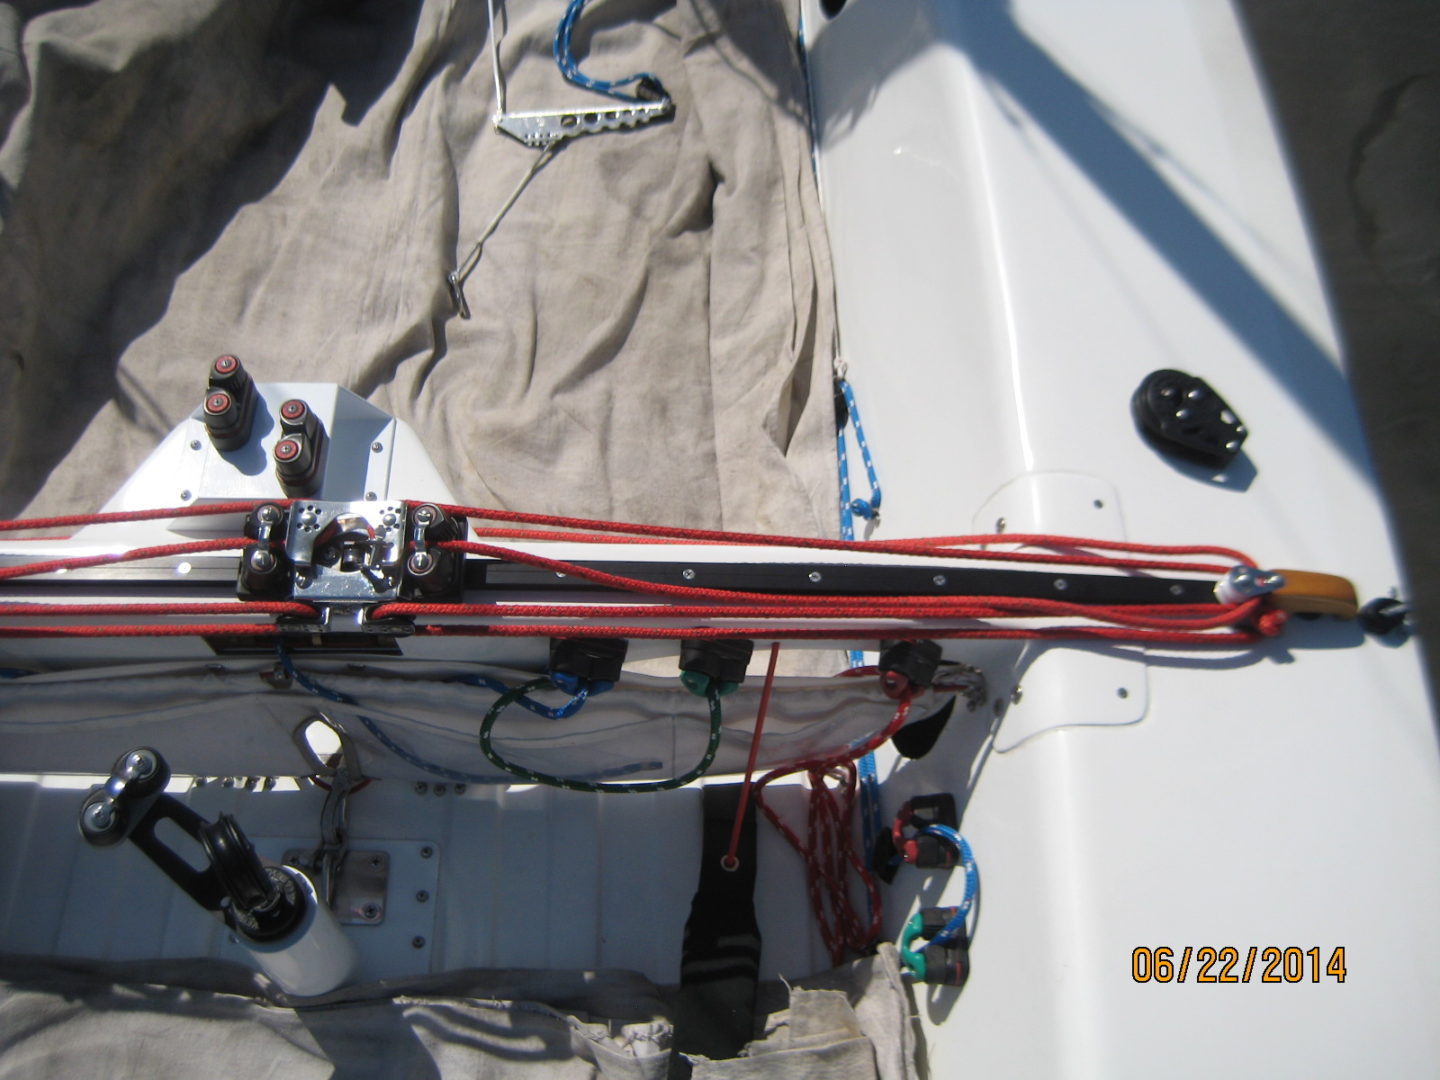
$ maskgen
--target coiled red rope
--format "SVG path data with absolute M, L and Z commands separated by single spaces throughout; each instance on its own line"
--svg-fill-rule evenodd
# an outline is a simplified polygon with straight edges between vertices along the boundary
M 883 914 L 882 902 L 875 878 L 857 846 L 852 823 L 857 787 L 856 761 L 884 744 L 907 722 L 913 694 L 907 692 L 898 702 L 893 718 L 880 732 L 831 756 L 803 761 L 771 770 L 754 784 L 754 798 L 759 809 L 806 863 L 807 888 L 821 936 L 834 966 L 843 963 L 847 950 L 862 954 L 879 936 Z M 802 772 L 806 774 L 809 790 L 806 836 L 802 837 L 765 801 L 765 788 L 776 780 Z M 863 919 L 851 897 L 850 873 L 855 875 L 865 893 L 867 914 Z

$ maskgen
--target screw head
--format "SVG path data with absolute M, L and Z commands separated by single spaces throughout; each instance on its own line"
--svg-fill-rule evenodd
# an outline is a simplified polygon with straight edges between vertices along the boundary
M 427 940 L 422 936 L 418 936 L 413 937 L 411 943 L 413 948 L 418 949 L 424 948 Z
M 193 451 L 197 451 L 201 449 L 202 443 L 198 440 L 191 440 L 188 447 Z
M 182 502 L 189 501 L 193 495 L 189 489 L 185 489 L 180 493 L 179 497 Z
M 232 355 L 227 354 L 217 357 L 213 364 L 213 369 L 216 374 L 223 375 L 228 375 L 233 373 L 239 368 L 239 363 L 238 358 Z
M 251 553 L 249 560 L 251 568 L 259 573 L 267 573 L 275 567 L 276 559 L 272 552 L 262 549 L 257 549 Z
M 428 859 L 432 857 L 434 853 L 433 847 L 429 845 L 424 845 L 420 850 L 420 854 L 423 859 Z
M 426 794 L 428 790 L 428 784 L 423 781 L 415 782 L 414 789 L 417 794 Z
M 125 775 L 132 779 L 145 779 L 153 774 L 157 765 L 154 755 L 142 750 L 135 750 L 126 755 L 123 767 Z
M 273 504 L 264 504 L 255 511 L 257 521 L 263 524 L 272 525 L 278 523 L 281 517 L 281 511 L 279 507 Z
M 418 551 L 411 554 L 408 561 L 408 567 L 412 573 L 424 575 L 433 568 L 435 560 L 428 551 Z
M 689 581 L 694 580 L 696 576 L 696 571 L 691 568 L 682 569 L 682 579 Z
M 416 901 L 422 903 L 428 902 L 430 895 L 427 890 L 419 890 L 415 895 Z
M 361 910 L 362 915 L 367 919 L 373 920 L 379 916 L 379 907 L 374 903 L 366 903 Z
M 444 796 L 447 791 L 446 785 L 442 783 L 433 784 L 433 791 L 436 796 Z
M 109 830 L 114 823 L 115 818 L 113 807 L 108 801 L 100 801 L 92 804 L 85 809 L 85 820 L 87 825 L 92 831 L 101 832 Z
M 934 585 L 939 586 L 944 586 L 947 582 L 947 577 L 943 574 L 936 574 L 932 579 Z
M 273 451 L 275 460 L 285 462 L 292 461 L 298 457 L 301 451 L 301 443 L 295 438 L 285 438 L 276 443 Z
M 308 409 L 305 403 L 298 399 L 289 399 L 280 406 L 280 415 L 287 420 L 297 420 L 303 418 Z
M 1007 519 L 1003 517 L 998 517 L 995 523 L 994 530 L 995 533 L 1002 533 L 1006 530 L 1007 524 Z
M 376 441 L 371 444 L 371 448 L 372 452 L 377 453 L 381 452 L 383 449 L 383 443 Z
M 426 504 L 416 509 L 413 516 L 416 523 L 420 525 L 428 527 L 436 523 L 439 519 L 439 513 L 438 509 L 432 505 Z
M 204 402 L 204 410 L 208 415 L 218 416 L 223 414 L 231 409 L 233 402 L 231 396 L 223 391 L 214 391 L 207 395 Z
M 365 494 L 365 501 L 376 501 L 378 497 L 376 493 L 372 491 L 367 491 Z
M 1058 591 L 1064 591 L 1068 589 L 1068 581 L 1063 578 L 1056 578 L 1053 583 L 1053 587 Z
M 384 865 L 384 857 L 378 854 L 370 857 L 369 862 L 371 867 L 377 869 Z
M 809 581 L 812 583 L 820 583 L 823 576 L 819 570 L 812 570 L 807 576 Z

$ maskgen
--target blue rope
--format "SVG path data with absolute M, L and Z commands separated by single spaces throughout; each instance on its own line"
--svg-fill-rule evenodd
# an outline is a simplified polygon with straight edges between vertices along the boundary
M 945 825 L 932 824 L 926 826 L 923 831 L 942 838 L 954 846 L 959 853 L 966 878 L 964 894 L 955 914 L 931 940 L 928 944 L 948 945 L 964 933 L 979 883 L 978 868 L 970 845 L 957 830 Z
M 850 542 L 855 540 L 854 515 L 873 520 L 879 516 L 882 495 L 878 478 L 864 432 L 855 396 L 847 380 L 837 377 L 835 385 L 845 402 L 849 424 L 854 430 L 871 491 L 870 500 L 852 499 L 844 423 L 837 424 L 837 452 L 840 494 L 840 526 L 842 539 Z M 858 761 L 861 803 L 862 833 L 867 865 L 873 857 L 876 841 L 884 825 L 880 802 L 877 762 L 872 751 Z M 852 649 L 848 654 L 849 665 L 856 668 L 864 663 L 863 652 Z
M 622 87 L 648 82 L 654 85 L 661 98 L 668 96 L 658 78 L 649 72 L 637 73 L 626 78 L 614 80 L 598 80 L 584 75 L 573 55 L 571 39 L 575 27 L 588 0 L 572 0 L 556 29 L 552 51 L 555 60 L 566 80 L 577 86 L 623 101 L 633 103 L 642 103 L 645 98 L 620 91 Z
M 566 719 L 578 712 L 588 699 L 594 688 L 581 684 L 568 701 L 563 706 L 549 707 L 527 696 L 522 696 L 516 699 L 520 705 L 535 714 L 548 719 Z M 499 680 L 488 676 L 478 675 L 465 675 L 449 681 L 457 682 L 488 689 L 502 695 L 510 692 L 512 688 Z
M 475 774 L 453 769 L 427 761 L 394 740 L 371 718 L 356 711 L 355 716 L 371 735 L 395 756 L 419 769 L 455 782 L 466 783 L 511 783 L 510 778 Z M 298 670 L 284 647 L 280 646 L 277 651 L 282 668 L 291 679 L 306 690 L 328 700 L 355 708 L 359 708 L 359 702 L 351 696 L 327 687 Z M 644 762 L 593 774 L 594 778 L 602 779 L 660 767 L 661 762 Z M 578 693 L 579 703 L 573 698 L 571 702 L 554 710 L 555 718 L 571 715 L 585 702 L 583 696 Z M 508 692 L 509 688 L 495 680 L 490 680 L 504 692 Z M 546 707 L 533 703 L 537 712 Z M 454 681 L 470 682 L 468 677 Z
M 841 493 L 841 539 L 855 540 L 853 516 L 858 516 L 868 520 L 878 519 L 882 500 L 882 490 L 864 432 L 858 407 L 853 390 L 845 379 L 837 377 L 836 386 L 845 401 L 850 426 L 854 429 L 856 442 L 859 446 L 871 493 L 869 500 L 852 499 L 849 475 L 848 455 L 845 443 L 845 424 L 837 426 L 837 448 Z

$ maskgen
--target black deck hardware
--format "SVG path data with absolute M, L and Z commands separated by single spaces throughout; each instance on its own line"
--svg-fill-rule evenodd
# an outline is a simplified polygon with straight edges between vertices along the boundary
M 1143 435 L 1157 449 L 1164 453 L 1218 469 L 1228 466 L 1239 453 L 1248 433 L 1247 429 L 1223 398 L 1201 378 L 1174 369 L 1162 369 L 1149 374 L 1132 396 L 1132 414 Z

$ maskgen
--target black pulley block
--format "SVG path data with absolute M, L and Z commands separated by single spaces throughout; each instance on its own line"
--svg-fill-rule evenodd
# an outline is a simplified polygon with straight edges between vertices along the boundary
M 1147 376 L 1132 397 L 1132 414 L 1141 432 L 1154 447 L 1164 453 L 1218 469 L 1229 465 L 1239 453 L 1248 433 L 1245 426 L 1223 398 L 1201 378 L 1177 370 L 1162 369 Z

